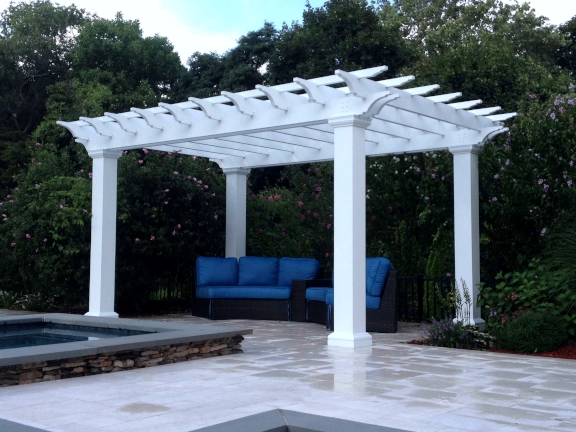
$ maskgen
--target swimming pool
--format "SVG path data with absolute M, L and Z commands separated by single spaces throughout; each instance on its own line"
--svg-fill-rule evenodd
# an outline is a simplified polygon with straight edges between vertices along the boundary
M 45 345 L 112 338 L 152 333 L 142 331 L 122 329 L 115 329 L 64 324 L 60 324 L 48 322 L 33 322 L 20 324 L 4 325 L 0 326 L 0 350 L 6 349 Z

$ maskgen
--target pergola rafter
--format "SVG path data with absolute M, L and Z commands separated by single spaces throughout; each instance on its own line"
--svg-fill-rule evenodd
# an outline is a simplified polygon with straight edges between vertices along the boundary
M 107 191 L 116 185 L 116 161 L 122 151 L 143 148 L 159 151 L 178 151 L 182 154 L 209 158 L 220 165 L 227 177 L 226 256 L 241 256 L 245 253 L 246 219 L 245 211 L 246 175 L 251 168 L 335 160 L 335 194 L 346 204 L 335 203 L 335 294 L 338 307 L 335 332 L 328 338 L 331 345 L 360 346 L 370 343 L 365 331 L 364 259 L 365 255 L 365 157 L 449 149 L 454 154 L 456 275 L 473 288 L 474 299 L 479 276 L 478 200 L 477 155 L 479 147 L 494 136 L 507 130 L 501 122 L 516 114 L 495 114 L 501 107 L 473 108 L 481 104 L 481 100 L 452 102 L 462 94 L 429 95 L 440 87 L 435 84 L 403 90 L 398 88 L 416 79 L 412 76 L 376 81 L 371 79 L 387 70 L 386 65 L 352 72 L 337 70 L 334 75 L 310 79 L 294 78 L 294 82 L 268 87 L 258 85 L 255 89 L 236 93 L 224 92 L 219 96 L 202 99 L 190 97 L 188 101 L 149 108 L 135 108 L 120 114 L 108 113 L 96 118 L 81 117 L 77 122 L 57 122 L 68 129 L 94 159 L 92 256 L 90 314 L 114 316 L 113 305 L 114 283 L 107 274 L 114 271 L 113 264 L 104 255 L 114 256 L 115 250 L 110 236 L 115 236 L 115 193 Z M 474 322 L 481 322 L 478 308 L 474 304 L 472 314 Z

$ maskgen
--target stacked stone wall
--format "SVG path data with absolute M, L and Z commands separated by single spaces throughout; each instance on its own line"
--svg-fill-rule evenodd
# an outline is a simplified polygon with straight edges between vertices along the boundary
M 139 349 L 106 353 L 82 357 L 6 366 L 0 366 L 0 387 L 85 376 L 162 365 L 218 356 L 241 353 L 241 343 L 244 338 L 239 335 L 232 337 L 214 340 L 201 341 L 179 344 L 156 346 Z

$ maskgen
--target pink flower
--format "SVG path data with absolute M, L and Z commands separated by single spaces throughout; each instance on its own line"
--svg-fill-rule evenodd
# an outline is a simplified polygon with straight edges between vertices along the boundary
M 218 215 L 214 215 L 214 220 L 218 220 Z
M 12 195 L 7 195 L 6 198 L 10 199 L 11 197 L 12 199 Z
M 155 236 L 151 236 L 150 239 L 152 241 L 154 241 L 155 240 Z
M 326 253 L 325 256 L 327 259 L 330 255 L 330 253 Z
M 33 158 L 31 158 L 31 162 L 34 162 L 36 160 Z
M 13 247 L 17 244 L 14 242 L 13 241 L 10 245 L 12 246 L 10 247 Z
M 372 223 L 373 222 L 376 221 L 377 217 L 376 219 L 376 216 L 373 215 L 371 218 Z
M 303 202 L 301 201 L 299 201 L 298 204 L 299 207 L 302 207 L 303 206 Z
M 62 209 L 65 207 L 63 205 L 59 205 L 59 208 Z
M 326 228 L 327 226 L 327 229 L 330 229 L 332 225 L 331 224 L 327 224 Z
M 494 177 L 494 179 L 499 179 L 500 177 L 500 175 L 499 174 L 495 174 Z
M 178 175 L 178 172 L 176 171 L 173 172 L 174 175 Z
M 140 239 L 139 238 L 135 238 L 135 242 L 140 242 Z
M 35 145 L 38 147 L 42 145 L 41 144 L 37 142 Z
M 261 233 L 264 231 L 262 229 L 258 229 L 258 232 Z
M 541 236 L 544 236 L 547 232 L 547 228 L 543 228 L 541 232 Z
M 181 228 L 181 224 L 178 224 L 177 227 L 179 230 Z
M 83 213 L 87 213 L 88 212 L 87 209 L 83 209 Z
M 44 237 L 43 242 L 47 242 L 48 240 L 49 239 L 45 238 Z
M 208 185 L 204 185 L 204 189 L 208 189 L 210 187 Z
M 165 189 L 164 191 L 165 193 L 169 192 L 169 189 Z
M 447 273 L 446 274 L 447 277 L 451 277 L 451 273 L 449 272 Z
M 511 297 L 512 302 L 513 301 L 517 300 L 517 295 L 514 293 L 512 293 L 510 299 Z
M 200 180 L 198 180 L 197 183 L 201 185 L 202 185 L 202 181 Z
M 313 215 L 313 217 L 317 218 L 319 216 L 317 212 L 314 212 Z
M 300 218 L 301 220 L 305 220 L 306 218 L 306 216 L 305 215 L 301 215 Z
M 498 200 L 497 197 L 493 197 L 492 200 L 494 202 L 496 202 Z
M 270 201 L 272 201 L 274 198 L 271 196 L 269 196 L 268 199 Z
M 192 177 L 191 176 L 187 176 L 187 179 L 191 179 Z
M 176 233 L 176 232 L 174 229 L 172 232 L 172 235 L 175 235 Z
M 93 177 L 93 173 L 90 172 L 88 175 L 88 177 L 92 179 Z
M 39 250 L 37 247 L 35 251 L 37 253 Z
M 568 186 L 572 186 L 573 182 L 572 180 L 568 180 L 567 182 Z
M 543 179 L 539 179 L 538 182 L 539 186 L 540 185 L 545 181 Z
M 144 154 L 148 154 L 149 152 L 147 149 L 143 148 L 142 150 Z
M 279 200 L 280 198 L 281 197 L 277 194 L 275 195 L 274 196 L 274 200 Z
M 322 190 L 321 187 L 318 187 L 317 186 L 316 191 L 320 192 Z
M 435 179 L 434 178 L 437 176 L 435 174 L 431 174 L 431 178 Z
M 30 239 L 31 237 L 31 235 L 29 234 L 27 234 L 25 235 L 27 239 Z
M 138 160 L 139 165 L 140 164 L 143 164 L 144 161 L 142 160 Z

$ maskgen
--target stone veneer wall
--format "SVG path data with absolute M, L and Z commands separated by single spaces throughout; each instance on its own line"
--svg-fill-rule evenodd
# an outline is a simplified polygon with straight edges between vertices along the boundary
M 0 366 L 0 387 L 92 375 L 168 364 L 210 357 L 241 353 L 242 351 L 240 343 L 245 338 L 240 335 L 236 336 L 220 339 L 144 348 L 140 349 L 99 354 L 90 356 L 7 366 Z

